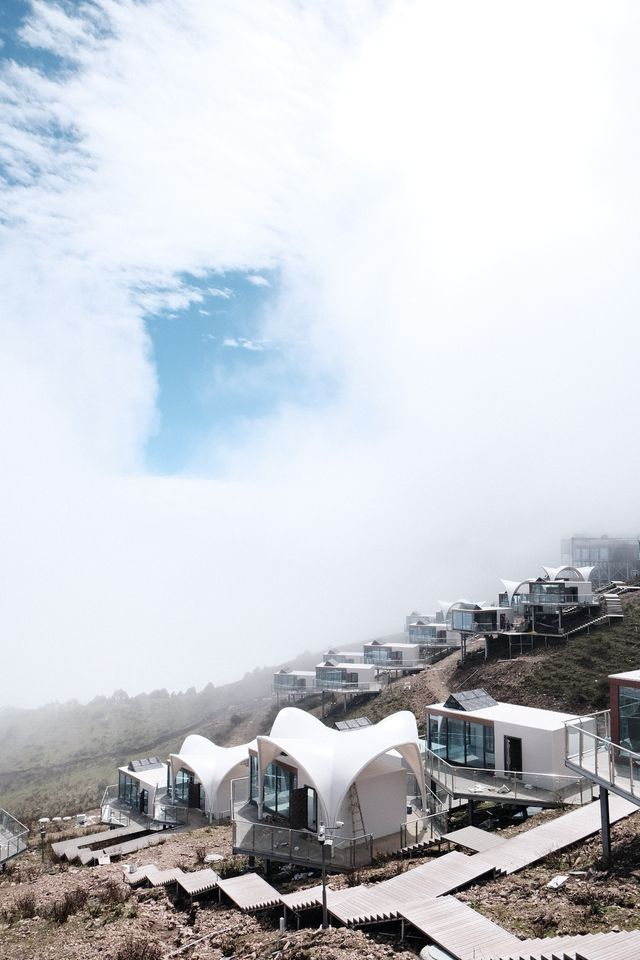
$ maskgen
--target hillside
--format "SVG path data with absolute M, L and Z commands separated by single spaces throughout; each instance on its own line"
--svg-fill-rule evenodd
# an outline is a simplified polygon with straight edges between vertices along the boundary
M 399 679 L 391 684 L 374 699 L 354 701 L 345 715 L 340 705 L 335 707 L 334 714 L 336 718 L 364 713 L 375 722 L 394 710 L 409 709 L 415 713 L 420 727 L 424 724 L 426 708 L 429 704 L 440 701 L 451 691 L 479 687 L 483 687 L 497 700 L 571 713 L 584 714 L 608 708 L 609 699 L 608 674 L 640 668 L 640 596 L 635 594 L 622 598 L 625 620 L 571 638 L 568 643 L 513 659 L 484 661 L 481 651 L 476 651 L 462 667 L 456 653 L 419 674 Z
M 269 729 L 277 709 L 269 691 L 275 667 L 256 669 L 237 683 L 171 695 L 164 690 L 129 698 L 123 690 L 109 698 L 99 697 L 88 704 L 53 704 L 33 711 L 0 710 L 0 742 L 4 743 L 0 765 L 0 804 L 27 823 L 42 815 L 66 815 L 96 805 L 106 785 L 114 782 L 116 768 L 134 756 L 165 755 L 178 749 L 187 733 L 198 732 L 223 745 L 244 742 Z M 482 686 L 498 700 L 584 714 L 608 706 L 607 674 L 635 668 L 640 664 L 640 596 L 624 597 L 625 621 L 574 638 L 567 644 L 508 661 L 485 661 L 477 650 L 461 668 L 456 653 L 416 675 L 395 680 L 380 695 L 352 701 L 347 714 L 340 703 L 328 712 L 327 721 L 364 713 L 375 721 L 398 709 L 412 709 L 422 727 L 428 704 L 442 700 L 450 690 Z M 304 654 L 288 665 L 305 668 L 317 661 L 321 654 Z M 319 714 L 318 700 L 316 696 L 301 705 Z

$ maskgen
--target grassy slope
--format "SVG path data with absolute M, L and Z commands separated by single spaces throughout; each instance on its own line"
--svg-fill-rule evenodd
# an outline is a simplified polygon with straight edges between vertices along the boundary
M 54 705 L 32 711 L 0 711 L 0 743 L 4 744 L 0 764 L 0 804 L 27 822 L 40 815 L 62 815 L 95 806 L 106 784 L 114 782 L 116 768 L 134 756 L 165 755 L 178 749 L 186 733 L 199 732 L 222 744 L 244 742 L 269 729 L 276 708 L 269 696 L 273 668 L 255 671 L 236 684 L 170 696 L 163 691 L 132 698 L 99 698 L 87 705 Z M 573 638 L 567 645 L 509 661 L 474 661 L 456 670 L 457 654 L 416 676 L 398 679 L 376 698 L 353 701 L 347 714 L 338 704 L 331 719 L 365 714 L 375 721 L 399 709 L 413 710 L 422 726 L 427 705 L 437 700 L 433 669 L 442 670 L 451 689 L 484 686 L 496 699 L 583 714 L 608 706 L 607 674 L 640 667 L 640 597 L 625 599 L 625 619 L 622 623 Z M 314 662 L 308 654 L 297 660 Z

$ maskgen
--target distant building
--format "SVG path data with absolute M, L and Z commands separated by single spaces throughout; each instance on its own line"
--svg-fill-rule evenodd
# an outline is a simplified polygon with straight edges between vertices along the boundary
M 575 536 L 561 541 L 561 561 L 564 566 L 594 566 L 590 579 L 596 586 L 614 581 L 629 581 L 640 575 L 640 539 L 636 537 L 611 537 L 604 535 L 600 537 Z

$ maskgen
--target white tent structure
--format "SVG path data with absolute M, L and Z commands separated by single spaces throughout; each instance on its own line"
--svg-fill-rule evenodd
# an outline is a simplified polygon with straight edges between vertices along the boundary
M 373 725 L 338 731 L 328 727 L 315 717 L 297 708 L 287 707 L 278 713 L 269 735 L 257 737 L 258 778 L 260 797 L 264 795 L 264 779 L 269 765 L 280 760 L 297 770 L 297 786 L 306 785 L 317 792 L 318 820 L 332 827 L 349 819 L 349 792 L 360 783 L 360 803 L 364 830 L 373 835 L 384 835 L 390 822 L 396 830 L 406 817 L 406 766 L 415 775 L 425 804 L 425 780 L 415 716 L 409 711 L 398 712 Z M 348 825 L 343 835 L 348 835 L 352 825 Z
M 230 816 L 231 805 L 230 792 L 232 779 L 245 776 L 248 764 L 249 748 L 255 746 L 255 741 L 248 744 L 228 747 L 219 746 L 203 736 L 193 734 L 187 737 L 178 753 L 169 755 L 173 784 L 181 770 L 190 772 L 202 786 L 205 804 L 204 811 L 210 819 Z

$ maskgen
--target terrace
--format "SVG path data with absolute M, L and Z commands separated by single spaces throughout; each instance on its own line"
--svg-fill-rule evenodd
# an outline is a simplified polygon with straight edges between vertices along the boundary
M 611 712 L 607 710 L 592 715 L 567 722 L 565 727 L 566 733 L 566 763 L 567 767 L 603 787 L 640 805 L 640 753 L 620 744 L 613 743 L 611 739 Z
M 342 871 L 370 865 L 376 856 L 389 855 L 413 847 L 437 842 L 446 829 L 445 817 L 439 813 L 423 816 L 421 811 L 411 805 L 409 798 L 407 810 L 411 806 L 411 813 L 407 815 L 406 823 L 401 824 L 396 832 L 383 837 L 373 837 L 370 833 L 348 838 L 340 835 L 337 828 L 330 831 L 330 844 L 319 843 L 317 830 L 290 828 L 285 820 L 271 815 L 259 820 L 257 805 L 249 801 L 249 777 L 232 781 L 232 845 L 235 853 L 321 869 L 324 855 L 326 865 L 332 869 Z
M 427 777 L 431 779 L 451 797 L 470 800 L 490 800 L 527 806 L 553 807 L 562 804 L 580 805 L 591 802 L 594 797 L 593 785 L 582 776 L 564 776 L 553 774 L 522 771 L 514 771 L 453 765 L 444 760 L 433 751 L 425 747 L 425 769 Z

